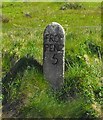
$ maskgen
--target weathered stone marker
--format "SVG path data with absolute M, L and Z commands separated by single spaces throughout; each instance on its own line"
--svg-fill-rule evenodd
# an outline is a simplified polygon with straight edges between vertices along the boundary
M 53 22 L 47 26 L 44 32 L 43 39 L 44 37 L 44 41 L 43 58 L 43 68 L 44 76 L 49 82 L 52 88 L 55 90 L 59 89 L 62 85 L 64 80 L 64 66 L 65 62 L 64 64 L 65 50 L 65 33 L 63 27 L 59 24 L 55 22 Z

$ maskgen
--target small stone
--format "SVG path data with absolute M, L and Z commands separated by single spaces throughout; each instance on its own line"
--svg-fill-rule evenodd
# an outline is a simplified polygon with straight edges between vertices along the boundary
M 23 14 L 27 17 L 30 17 L 31 19 L 31 16 L 29 12 L 27 12 Z
M 8 23 L 9 22 L 9 18 L 1 16 L 0 17 L 0 21 L 2 21 L 4 23 Z

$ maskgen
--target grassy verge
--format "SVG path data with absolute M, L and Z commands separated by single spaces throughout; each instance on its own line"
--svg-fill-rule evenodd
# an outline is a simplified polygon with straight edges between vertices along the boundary
M 102 58 L 103 52 L 103 48 L 101 45 L 101 8 L 100 10 L 101 4 L 99 3 L 77 3 L 83 6 L 75 9 L 68 7 L 64 10 L 60 9 L 62 7 L 67 3 L 47 3 L 32 3 L 28 2 L 28 3 L 24 2 L 24 3 L 20 2 L 16 3 L 12 2 L 4 2 L 2 6 L 2 14 L 3 12 L 2 20 L 3 24 L 2 29 L 3 34 L 2 47 L 2 58 L 3 60 L 2 65 L 3 69 L 2 70 L 3 78 L 13 65 L 21 58 L 27 55 L 33 56 L 41 65 L 43 62 L 43 58 L 42 54 L 43 48 L 43 32 L 46 26 L 50 23 L 54 21 L 60 23 L 64 28 L 66 33 L 65 50 L 66 48 L 65 62 L 66 60 L 65 82 L 63 87 L 61 91 L 54 93 L 53 92 L 45 81 L 42 74 L 38 72 L 35 68 L 28 67 L 23 74 L 19 74 L 15 80 L 10 86 L 10 99 L 9 97 L 10 102 L 18 100 L 21 97 L 23 101 L 22 107 L 18 111 L 20 117 L 31 117 L 56 118 L 60 117 L 67 118 L 74 118 L 74 115 L 76 118 L 89 117 L 101 117 L 102 94 L 102 90 L 101 86 L 103 79 L 101 74 Z

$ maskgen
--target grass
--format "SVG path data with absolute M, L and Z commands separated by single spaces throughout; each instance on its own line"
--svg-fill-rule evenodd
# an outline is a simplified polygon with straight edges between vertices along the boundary
M 66 35 L 65 48 L 66 53 L 65 54 L 66 66 L 65 77 L 65 81 L 64 85 L 62 89 L 56 93 L 53 92 L 44 78 L 42 74 L 38 72 L 35 68 L 28 67 L 23 74 L 24 75 L 19 74 L 15 80 L 10 86 L 10 97 L 9 99 L 11 102 L 19 99 L 23 99 L 23 104 L 21 108 L 19 108 L 19 112 L 21 117 L 27 117 L 36 118 L 34 117 L 43 118 L 74 118 L 74 115 L 76 118 L 89 117 L 102 117 L 101 112 L 102 98 L 101 100 L 102 94 L 101 81 L 100 81 L 102 77 L 101 72 L 102 59 L 103 51 L 102 53 L 103 48 L 101 45 L 101 14 L 100 3 L 81 3 L 85 9 L 76 9 L 78 10 L 73 9 L 61 10 L 60 9 L 65 3 L 60 2 L 56 3 L 50 2 L 42 3 L 34 2 L 30 3 L 30 2 L 26 3 L 16 2 L 18 3 L 12 2 L 3 2 L 2 10 L 3 18 L 5 20 L 2 24 L 3 39 L 2 42 L 2 72 L 3 78 L 5 75 L 16 62 L 19 59 L 28 54 L 34 57 L 41 65 L 43 62 L 43 33 L 46 26 L 53 21 L 57 22 L 61 24 L 65 30 Z M 30 17 L 26 17 L 26 13 L 29 13 Z M 6 21 L 7 18 L 9 22 L 5 22 Z

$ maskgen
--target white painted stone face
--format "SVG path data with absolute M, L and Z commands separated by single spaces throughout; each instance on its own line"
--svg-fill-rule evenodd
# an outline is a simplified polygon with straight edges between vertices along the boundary
M 63 27 L 59 24 L 55 22 L 52 22 L 52 23 L 48 25 L 44 31 L 44 35 L 43 36 L 44 40 L 43 57 L 43 68 L 44 76 L 50 84 L 51 87 L 55 90 L 59 89 L 62 85 L 64 80 L 64 68 L 65 60 L 64 62 L 65 52 L 65 33 Z

